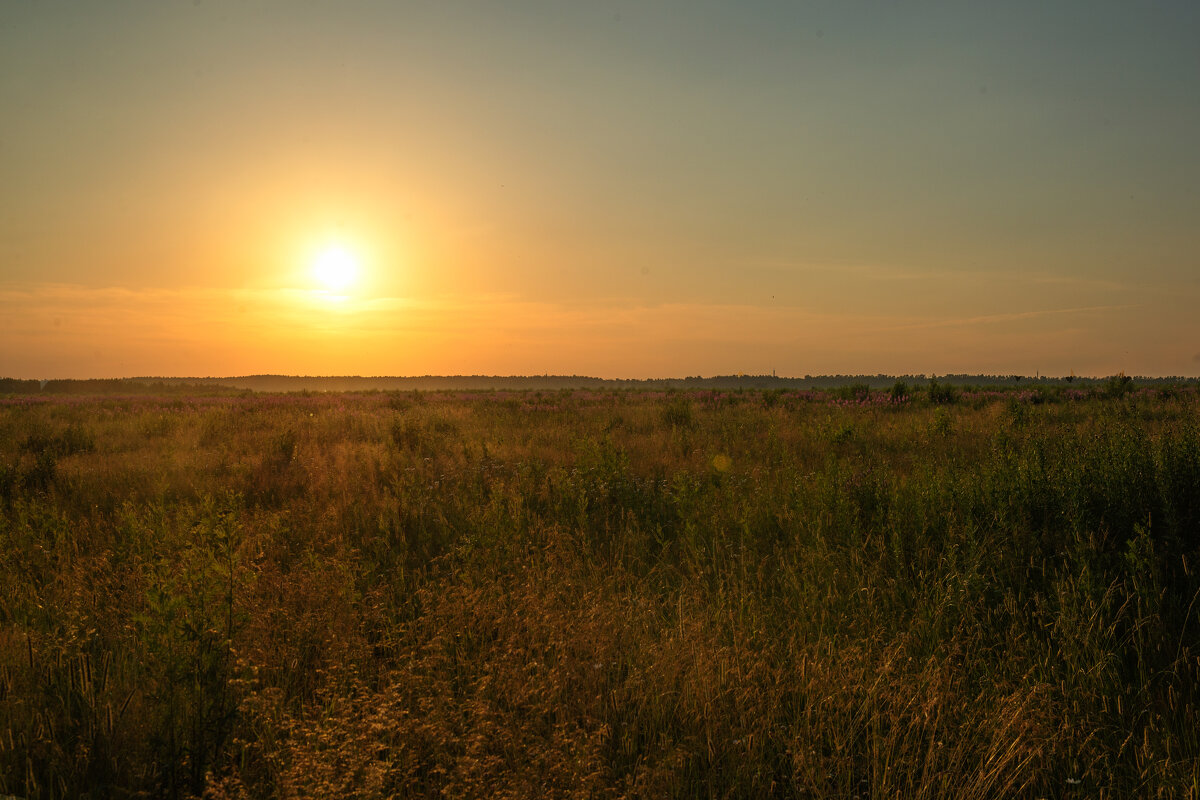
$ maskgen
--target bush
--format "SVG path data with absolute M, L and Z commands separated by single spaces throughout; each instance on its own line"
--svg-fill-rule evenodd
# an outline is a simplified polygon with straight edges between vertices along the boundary
M 959 395 L 957 390 L 953 386 L 946 384 L 940 384 L 935 380 L 931 380 L 928 389 L 929 398 L 930 402 L 936 405 L 950 405 L 955 403 L 958 399 Z
M 855 383 L 847 386 L 841 387 L 837 391 L 837 395 L 843 399 L 853 401 L 864 401 L 870 398 L 870 386 L 865 383 Z
M 1104 385 L 1103 392 L 1105 396 L 1111 399 L 1119 399 L 1125 397 L 1134 387 L 1133 380 L 1122 372 L 1107 379 Z
M 667 427 L 689 430 L 694 427 L 694 416 L 691 402 L 685 397 L 678 397 L 669 401 L 662 409 L 662 418 L 664 423 Z

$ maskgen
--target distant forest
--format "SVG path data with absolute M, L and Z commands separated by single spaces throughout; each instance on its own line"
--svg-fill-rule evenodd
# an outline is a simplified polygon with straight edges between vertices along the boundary
M 967 374 L 921 375 L 806 375 L 802 377 L 779 377 L 772 375 L 734 375 L 654 379 L 606 379 L 576 375 L 490 376 L 424 376 L 392 377 L 256 375 L 236 377 L 175 378 L 143 377 L 112 379 L 88 379 L 32 380 L 0 378 L 0 394 L 219 394 L 234 391 L 269 392 L 464 391 L 508 390 L 515 391 L 579 389 L 638 390 L 684 389 L 759 390 L 782 389 L 827 389 L 866 385 L 872 389 L 892 387 L 897 381 L 919 386 L 931 381 L 959 387 L 1095 386 L 1104 384 L 1110 378 Z M 1200 383 L 1197 377 L 1132 377 L 1133 384 L 1150 386 Z

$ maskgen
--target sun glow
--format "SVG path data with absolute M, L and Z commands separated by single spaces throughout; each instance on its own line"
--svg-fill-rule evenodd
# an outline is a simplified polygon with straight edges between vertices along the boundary
M 342 245 L 334 244 L 320 250 L 312 262 L 311 270 L 312 276 L 325 290 L 332 292 L 344 292 L 358 283 L 360 272 L 360 262 L 356 254 Z

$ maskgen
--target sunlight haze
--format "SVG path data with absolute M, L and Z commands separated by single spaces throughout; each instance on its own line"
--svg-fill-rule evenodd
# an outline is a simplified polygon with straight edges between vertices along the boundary
M 632 377 L 732 374 L 927 373 L 1197 375 L 1200 371 L 1200 162 L 1200 6 L 1193 3 L 706 3 L 146 2 L 19 2 L 0 6 L 0 375 L 23 378 L 287 374 L 574 374 Z

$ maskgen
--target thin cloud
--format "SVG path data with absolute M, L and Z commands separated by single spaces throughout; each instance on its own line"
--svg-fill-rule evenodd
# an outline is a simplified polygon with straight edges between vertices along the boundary
M 803 274 L 828 274 L 847 277 L 851 276 L 876 281 L 909 281 L 942 280 L 960 277 L 971 274 L 959 271 L 945 270 L 911 270 L 881 265 L 857 263 L 804 262 L 780 260 L 755 260 L 744 263 L 743 267 L 760 273 L 785 277 Z
M 580 304 L 535 300 L 508 293 L 443 295 L 418 297 L 361 296 L 334 303 L 301 289 L 140 289 L 46 285 L 0 288 L 0 359 L 0 375 L 104 377 L 131 374 L 236 374 L 273 371 L 310 374 L 537 373 L 556 370 L 621 377 L 747 371 L 813 372 L 1015 370 L 1031 352 L 1063 371 L 1101 358 L 1112 347 L 1094 336 L 1104 316 L 1140 306 L 1064 304 L 1057 308 L 943 318 L 860 309 L 853 311 L 739 303 L 638 303 L 617 299 Z M 1026 322 L 1040 318 L 1062 319 L 1053 330 Z
M 964 268 L 922 269 L 911 269 L 901 266 L 865 263 L 804 262 L 781 260 L 756 260 L 745 263 L 744 267 L 765 275 L 781 277 L 793 277 L 806 274 L 819 274 L 881 282 L 985 282 L 1037 286 L 1052 286 L 1115 293 L 1130 292 L 1131 286 L 1115 280 L 1039 271 Z
M 1113 280 L 1089 278 L 1067 275 L 1059 275 L 1044 273 L 1035 273 L 1024 277 L 1032 283 L 1046 285 L 1067 286 L 1115 292 L 1125 292 L 1131 288 L 1125 284 Z
M 1137 305 L 1104 305 L 1006 313 L 940 320 L 931 320 L 888 327 L 881 330 L 895 331 L 957 327 L 982 325 L 1060 315 L 1121 310 L 1141 307 Z

